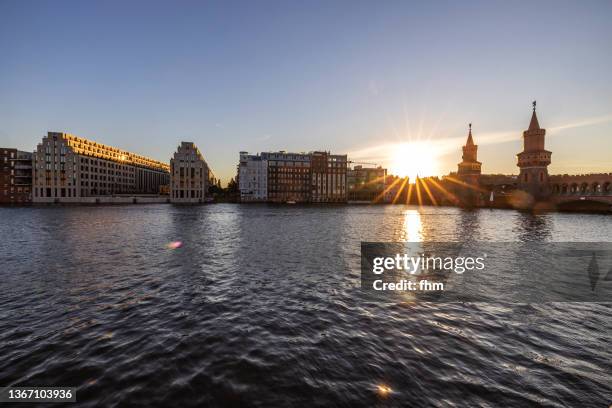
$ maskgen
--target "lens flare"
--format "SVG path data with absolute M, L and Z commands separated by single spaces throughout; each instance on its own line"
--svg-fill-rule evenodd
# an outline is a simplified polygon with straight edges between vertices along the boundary
M 383 398 L 388 396 L 392 391 L 392 389 L 388 386 L 383 384 L 379 384 L 377 387 L 377 392 L 379 396 L 383 397 Z
M 183 243 L 180 241 L 175 241 L 168 243 L 166 246 L 167 249 L 171 249 L 172 250 L 177 249 L 182 247 Z

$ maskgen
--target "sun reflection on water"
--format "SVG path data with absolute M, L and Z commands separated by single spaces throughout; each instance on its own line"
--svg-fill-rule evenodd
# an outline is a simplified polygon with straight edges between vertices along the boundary
M 403 235 L 402 240 L 409 242 L 421 242 L 423 237 L 423 228 L 422 223 L 421 216 L 418 210 L 414 209 L 404 211 L 404 220 Z

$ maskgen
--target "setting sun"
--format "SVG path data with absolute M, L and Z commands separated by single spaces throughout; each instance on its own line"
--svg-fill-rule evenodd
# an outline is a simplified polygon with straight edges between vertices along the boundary
M 421 177 L 435 175 L 438 169 L 437 164 L 438 157 L 436 151 L 428 144 L 421 142 L 414 142 L 410 143 L 403 143 L 397 144 L 392 147 L 389 155 L 391 159 L 390 166 L 390 173 L 396 175 L 403 177 L 408 176 L 411 182 L 415 179 L 417 175 Z

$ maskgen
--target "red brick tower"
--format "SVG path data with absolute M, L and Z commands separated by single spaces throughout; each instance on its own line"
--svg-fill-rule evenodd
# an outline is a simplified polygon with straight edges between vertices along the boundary
M 462 147 L 463 153 L 462 158 L 462 162 L 458 164 L 458 177 L 463 181 L 470 184 L 477 185 L 479 184 L 481 172 L 481 162 L 477 161 L 477 152 L 478 146 L 474 144 L 472 133 L 472 125 L 470 122 L 469 127 L 469 132 L 466 145 Z
M 524 150 L 517 155 L 518 161 L 517 165 L 520 169 L 518 184 L 520 189 L 531 195 L 535 201 L 541 201 L 547 199 L 550 194 L 550 188 L 547 167 L 551 162 L 551 152 L 545 149 L 545 129 L 541 129 L 536 114 L 536 103 L 534 100 L 533 105 L 533 111 L 529 129 L 523 132 L 524 146 Z

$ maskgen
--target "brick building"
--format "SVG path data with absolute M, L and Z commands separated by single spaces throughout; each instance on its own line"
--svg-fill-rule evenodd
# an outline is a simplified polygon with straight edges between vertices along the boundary
M 10 148 L 0 148 L 0 204 L 26 204 L 31 202 L 32 198 L 31 194 L 32 182 L 32 153 Z
M 347 155 L 333 155 L 328 152 L 322 152 L 318 151 L 310 154 L 311 162 L 311 175 L 312 187 L 310 201 L 316 203 L 334 203 L 347 201 L 347 185 L 346 181 L 347 175 Z
M 289 153 L 283 151 L 279 152 L 262 153 L 260 157 L 268 163 L 267 174 L 267 192 L 268 196 L 267 201 L 280 203 L 287 202 L 309 202 L 311 191 L 311 179 L 310 170 L 311 162 L 309 154 L 299 153 Z

